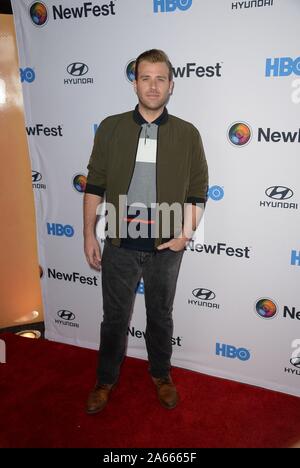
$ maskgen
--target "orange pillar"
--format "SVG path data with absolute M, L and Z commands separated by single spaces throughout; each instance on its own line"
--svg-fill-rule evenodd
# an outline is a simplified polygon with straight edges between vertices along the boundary
M 0 15 L 0 123 L 1 185 L 0 208 L 1 212 L 0 235 L 1 256 L 0 269 L 0 328 L 23 325 L 23 324 L 43 321 L 43 313 L 38 262 L 36 238 L 34 203 L 31 178 L 31 169 L 25 130 L 22 93 L 14 27 L 12 15 Z

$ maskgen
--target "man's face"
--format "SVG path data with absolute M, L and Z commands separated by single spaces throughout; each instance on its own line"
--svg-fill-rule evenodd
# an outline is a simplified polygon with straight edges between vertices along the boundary
M 138 78 L 134 83 L 134 88 L 138 96 L 140 105 L 146 110 L 157 111 L 164 107 L 173 89 L 173 81 L 169 81 L 169 70 L 167 65 L 163 62 L 151 63 L 147 61 L 143 61 L 139 63 Z

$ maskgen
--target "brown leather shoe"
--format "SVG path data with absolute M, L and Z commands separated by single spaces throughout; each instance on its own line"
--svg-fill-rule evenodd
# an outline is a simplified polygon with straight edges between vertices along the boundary
M 107 403 L 109 398 L 109 395 L 114 386 L 114 384 L 97 384 L 93 390 L 89 394 L 87 402 L 86 411 L 89 414 L 94 414 L 99 412 L 103 410 Z
M 175 408 L 178 402 L 179 398 L 176 388 L 170 376 L 163 378 L 156 378 L 152 377 L 157 389 L 158 397 L 161 404 L 164 408 L 171 409 Z

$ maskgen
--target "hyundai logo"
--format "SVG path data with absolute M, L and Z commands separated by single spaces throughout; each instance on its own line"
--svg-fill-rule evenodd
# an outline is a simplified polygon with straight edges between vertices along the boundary
M 36 171 L 32 171 L 32 183 L 35 183 L 41 180 L 42 179 L 42 175 L 40 173 Z
M 210 290 L 203 288 L 197 288 L 192 291 L 192 293 L 196 298 L 208 301 L 211 300 L 215 299 L 216 296 L 215 293 Z
M 270 198 L 277 200 L 285 200 L 290 199 L 293 195 L 294 194 L 292 190 L 286 187 L 282 186 L 271 186 L 273 187 L 269 187 L 265 192 L 266 195 Z
M 60 318 L 64 320 L 71 321 L 75 319 L 75 314 L 67 310 L 61 310 L 57 312 L 57 314 Z
M 290 363 L 295 367 L 296 367 L 300 369 L 300 356 L 295 356 L 297 357 L 294 357 L 290 359 Z
M 67 71 L 70 75 L 75 76 L 81 76 L 85 75 L 88 71 L 89 69 L 87 65 L 83 63 L 78 62 L 70 64 L 67 68 Z

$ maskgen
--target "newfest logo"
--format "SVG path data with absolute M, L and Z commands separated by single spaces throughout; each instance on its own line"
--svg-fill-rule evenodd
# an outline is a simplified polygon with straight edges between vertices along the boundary
M 63 126 L 59 125 L 53 127 L 43 126 L 45 125 L 40 123 L 33 126 L 26 126 L 26 129 L 28 136 L 43 136 L 50 137 L 48 136 L 59 137 L 57 136 L 62 137 L 63 135 L 62 131 L 62 127 Z
M 215 292 L 209 289 L 203 288 L 197 288 L 192 291 L 193 296 L 197 299 L 188 299 L 188 305 L 213 309 L 219 309 L 221 305 L 215 302 L 216 296 Z
M 298 312 L 294 306 L 293 307 L 284 306 L 283 315 L 284 318 L 288 318 L 295 320 L 293 319 L 300 320 L 300 309 Z
M 99 282 L 99 275 L 98 277 L 94 275 L 93 277 L 89 276 L 81 275 L 77 272 L 68 273 L 64 272 L 57 271 L 55 268 L 48 268 L 48 278 L 60 281 L 64 281 L 70 283 L 75 283 L 75 284 L 79 283 L 83 285 L 96 286 L 98 286 Z
M 229 142 L 235 146 L 239 147 L 247 145 L 249 143 L 252 136 L 252 132 L 251 128 L 247 123 L 243 122 L 233 122 L 235 123 L 231 124 L 228 130 L 228 136 Z
M 262 298 L 257 301 L 255 306 L 255 310 L 257 314 L 260 318 L 268 319 L 272 319 L 277 315 L 278 309 L 278 308 L 275 302 L 268 298 Z
M 218 243 L 213 245 L 209 244 L 203 244 L 197 243 L 193 240 L 187 244 L 186 250 L 197 253 L 203 253 L 213 255 L 227 255 L 228 257 L 245 258 L 250 259 L 250 247 L 242 247 L 237 248 L 229 246 L 225 243 Z
M 135 62 L 137 62 L 133 59 L 131 59 L 127 64 L 125 68 L 125 75 L 128 81 L 132 84 L 135 79 Z
M 296 203 L 289 201 L 294 197 L 294 193 L 292 189 L 287 187 L 278 185 L 269 187 L 265 190 L 265 194 L 269 200 L 261 200 L 259 204 L 260 207 L 274 208 L 287 209 L 298 209 L 298 203 Z
M 117 2 L 112 0 L 108 3 L 96 4 L 92 2 L 84 2 L 81 6 L 65 7 L 61 4 L 56 5 L 52 5 L 52 17 L 54 21 L 59 20 L 70 20 L 88 18 L 92 16 L 97 17 L 104 17 L 116 15 L 115 7 Z M 49 10 L 44 2 L 33 2 L 29 7 L 29 15 L 34 25 L 40 27 L 44 26 L 47 22 L 49 17 Z
M 273 0 L 250 0 L 246 1 L 240 1 L 232 2 L 232 7 L 231 5 L 232 10 L 238 10 L 243 9 L 256 8 L 269 6 L 273 6 Z
M 176 66 L 172 67 L 174 78 L 193 78 L 191 77 L 202 78 L 206 77 L 208 78 L 217 77 L 221 77 L 221 71 L 222 65 L 219 61 L 214 65 L 210 65 L 202 66 L 204 65 L 199 65 L 195 62 L 189 62 L 184 65 L 180 66 Z M 131 59 L 127 64 L 125 68 L 125 74 L 128 81 L 132 83 L 135 79 L 135 70 L 134 72 L 135 64 L 135 60 Z
M 153 0 L 153 9 L 154 13 L 169 13 L 173 12 L 177 10 L 181 11 L 185 11 L 191 8 L 193 1 L 194 0 Z
M 80 85 L 93 84 L 94 81 L 92 77 L 86 76 L 84 76 L 88 74 L 89 68 L 85 63 L 81 62 L 76 62 L 69 64 L 66 69 L 67 73 L 73 78 L 65 78 L 64 80 L 64 84 L 67 85 Z
M 276 129 L 275 131 L 268 127 L 266 128 L 258 127 L 257 132 L 257 142 L 276 143 L 300 143 L 300 128 L 297 130 L 282 130 Z M 247 145 L 250 141 L 252 137 L 253 132 L 249 124 L 241 121 L 239 122 L 235 122 L 230 125 L 228 129 L 227 134 L 228 139 L 231 144 L 237 147 L 242 147 Z
M 278 316 L 279 308 L 275 301 L 269 298 L 261 298 L 256 301 L 254 308 L 256 313 L 259 317 L 263 319 L 268 320 L 272 319 Z M 300 320 L 300 311 L 297 311 L 295 306 L 289 307 L 291 306 L 284 305 L 282 311 L 282 316 L 284 319 L 288 318 L 292 320 Z
M 134 338 L 143 339 L 145 339 L 145 332 L 137 329 L 133 326 L 134 327 L 128 327 L 127 334 L 128 337 L 129 335 Z M 172 345 L 175 346 L 181 347 L 182 345 L 182 337 L 178 336 L 176 337 L 172 337 L 171 340 Z
M 86 186 L 87 178 L 85 175 L 81 174 L 76 174 L 75 176 L 74 174 L 72 181 L 72 185 L 74 189 L 77 193 L 84 193 L 85 191 Z
M 210 65 L 206 66 L 198 65 L 194 62 L 190 63 L 185 64 L 187 65 L 173 67 L 173 73 L 175 78 L 187 78 L 194 77 L 201 78 L 206 77 L 210 78 L 215 77 L 221 77 L 221 71 L 222 65 L 218 62 L 214 65 Z
M 46 6 L 43 2 L 35 2 L 30 5 L 29 10 L 29 14 L 32 21 L 36 26 L 43 26 L 47 23 L 48 19 L 48 10 Z
M 32 170 L 32 187 L 33 189 L 37 189 L 41 190 L 46 189 L 46 185 L 43 183 L 42 182 L 42 175 L 40 172 Z
M 290 363 L 292 367 L 286 367 L 284 368 L 284 372 L 290 374 L 300 376 L 300 339 L 296 339 L 292 341 L 291 345 L 292 351 L 293 349 L 290 359 Z
M 262 128 L 258 128 L 258 142 L 262 142 L 264 141 L 268 143 L 271 141 L 271 142 L 276 143 L 280 142 L 283 143 L 300 143 L 300 127 L 299 129 L 294 131 L 295 130 L 289 131 L 291 130 L 278 130 L 272 131 L 269 127 L 265 129 Z
M 67 326 L 75 328 L 79 328 L 79 323 L 74 321 L 76 317 L 74 313 L 70 311 L 65 309 L 62 309 L 57 312 L 58 319 L 55 319 L 55 324 L 59 325 L 60 326 Z

